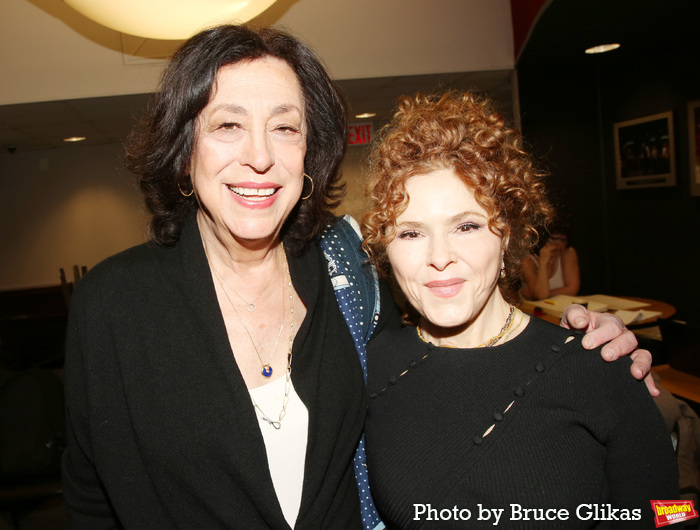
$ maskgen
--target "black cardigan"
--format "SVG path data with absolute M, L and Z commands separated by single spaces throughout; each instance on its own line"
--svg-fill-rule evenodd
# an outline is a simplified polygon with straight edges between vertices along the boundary
M 231 350 L 195 219 L 190 217 L 177 246 L 163 247 L 148 243 L 130 249 L 100 263 L 81 280 L 72 301 L 67 343 L 66 382 L 68 445 L 63 465 L 65 498 L 74 528 L 96 529 L 103 528 L 287 528 L 268 470 L 265 448 L 249 395 Z M 361 528 L 360 509 L 351 460 L 362 430 L 366 405 L 363 378 L 353 342 L 335 301 L 322 252 L 315 246 L 299 257 L 288 256 L 294 286 L 308 311 L 294 342 L 292 376 L 294 387 L 309 411 L 309 430 L 302 498 L 296 528 Z
M 580 344 L 581 335 L 532 317 L 528 327 L 514 339 L 497 347 L 474 349 L 437 348 L 418 339 L 415 327 L 382 333 L 370 344 L 368 364 L 370 401 L 365 430 L 369 476 L 374 499 L 389 528 L 494 528 L 494 515 L 488 521 L 479 509 L 504 509 L 497 528 L 572 528 L 609 527 L 655 528 L 650 500 L 678 499 L 678 475 L 671 440 L 660 413 L 643 383 L 631 378 L 629 357 L 607 364 L 598 351 L 585 351 Z M 570 517 L 566 520 L 558 513 L 554 521 L 537 520 L 534 513 L 526 520 L 510 505 L 518 504 L 524 509 L 567 509 Z M 608 503 L 615 509 L 636 510 L 640 519 L 629 523 L 603 519 Z M 429 520 L 428 503 L 440 519 L 440 510 L 467 510 L 445 520 Z

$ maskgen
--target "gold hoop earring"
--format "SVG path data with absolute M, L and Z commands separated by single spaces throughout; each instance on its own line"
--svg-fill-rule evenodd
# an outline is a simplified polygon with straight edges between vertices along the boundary
M 183 191 L 179 183 L 178 185 L 178 189 L 182 196 L 187 198 L 188 197 L 192 196 L 192 195 L 194 192 L 194 188 L 192 185 L 192 188 L 190 192 L 188 194 L 184 192 Z
M 307 177 L 311 183 L 311 190 L 307 196 L 301 197 L 301 200 L 305 200 L 309 198 L 310 198 L 313 193 L 314 189 L 314 183 L 312 179 L 308 174 L 304 173 L 303 175 L 306 179 Z

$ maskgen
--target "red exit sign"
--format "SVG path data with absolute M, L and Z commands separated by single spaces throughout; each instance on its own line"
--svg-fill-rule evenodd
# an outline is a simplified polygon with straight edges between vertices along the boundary
M 372 122 L 366 123 L 350 123 L 348 126 L 348 142 L 350 146 L 366 145 L 370 143 L 373 130 Z

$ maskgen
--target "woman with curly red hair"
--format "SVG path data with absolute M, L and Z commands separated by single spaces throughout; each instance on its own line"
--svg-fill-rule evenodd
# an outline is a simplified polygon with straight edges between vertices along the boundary
M 554 518 L 570 527 L 589 527 L 601 523 L 580 506 L 611 506 L 618 518 L 649 526 L 653 520 L 649 499 L 678 498 L 678 480 L 672 447 L 662 417 L 643 385 L 629 374 L 629 360 L 606 364 L 599 355 L 585 355 L 579 334 L 527 316 L 513 305 L 520 263 L 537 239 L 536 226 L 545 225 L 552 215 L 540 173 L 520 146 L 519 136 L 487 102 L 470 94 L 452 93 L 403 99 L 391 123 L 382 130 L 372 157 L 372 175 L 368 190 L 371 206 L 364 220 L 367 250 L 381 270 L 391 271 L 410 305 L 418 314 L 417 325 L 383 331 L 369 346 L 368 382 L 370 402 L 365 428 L 370 484 L 379 511 L 388 527 L 415 528 L 440 522 L 440 527 L 473 525 L 482 515 L 479 505 L 515 521 L 519 516 L 512 507 L 554 509 Z M 521 520 L 517 524 L 542 526 L 542 519 Z

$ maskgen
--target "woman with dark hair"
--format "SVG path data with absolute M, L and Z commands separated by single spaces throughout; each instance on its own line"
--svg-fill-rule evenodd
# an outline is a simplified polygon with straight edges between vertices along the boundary
M 151 215 L 151 241 L 107 259 L 87 273 L 73 296 L 67 342 L 66 369 L 68 444 L 63 470 L 65 501 L 75 528 L 354 528 L 375 526 L 362 463 L 352 464 L 364 423 L 366 400 L 356 329 L 346 326 L 347 307 L 337 304 L 335 290 L 359 291 L 353 277 L 328 277 L 339 263 L 327 258 L 323 234 L 342 195 L 338 171 L 346 146 L 346 118 L 344 101 L 311 49 L 281 31 L 227 25 L 203 31 L 186 42 L 169 62 L 146 117 L 127 144 L 127 166 L 136 174 Z M 602 322 L 591 336 L 591 342 L 614 339 L 624 329 L 591 313 L 590 320 Z M 369 318 L 380 330 L 386 321 L 399 321 L 390 297 L 384 297 L 381 319 Z M 630 351 L 635 344 L 625 332 L 609 347 L 618 354 Z M 569 315 L 586 327 L 590 316 L 581 307 Z M 638 368 L 642 372 L 650 362 L 648 353 Z
M 374 501 L 389 528 L 457 528 L 485 526 L 528 528 L 655 527 L 651 499 L 678 499 L 678 477 L 672 445 L 663 418 L 643 384 L 630 377 L 628 360 L 609 364 L 582 349 L 581 335 L 524 314 L 514 306 L 520 261 L 537 239 L 535 227 L 550 220 L 552 214 L 539 173 L 519 146 L 519 136 L 488 103 L 466 92 L 402 99 L 391 123 L 379 133 L 368 189 L 371 205 L 364 222 L 367 248 L 380 268 L 390 267 L 401 289 L 419 317 L 410 327 L 383 330 L 368 346 L 368 387 L 370 398 L 365 428 L 368 468 Z
M 328 76 L 323 66 L 313 52 L 294 38 L 282 32 L 269 28 L 257 32 L 240 26 L 221 26 L 195 35 L 174 56 L 164 73 L 147 118 L 132 134 L 127 153 L 127 168 L 137 175 L 149 209 L 152 213 L 151 234 L 154 243 L 171 245 L 177 242 L 184 219 L 198 207 L 198 202 L 189 192 L 193 189 L 190 174 L 190 164 L 197 136 L 197 118 L 208 103 L 221 68 L 241 62 L 250 62 L 265 58 L 275 58 L 287 64 L 296 76 L 304 103 L 303 118 L 305 147 L 304 168 L 308 176 L 304 195 L 311 195 L 298 205 L 286 225 L 291 246 L 308 245 L 331 218 L 330 209 L 338 205 L 344 193 L 338 183 L 340 166 L 346 150 L 346 111 L 344 99 Z
M 365 411 L 364 383 L 354 346 L 333 294 L 325 260 L 316 241 L 342 194 L 337 172 L 345 151 L 346 121 L 344 101 L 313 52 L 293 38 L 274 29 L 255 31 L 239 26 L 223 26 L 204 31 L 186 42 L 169 63 L 147 115 L 127 145 L 127 166 L 137 175 L 152 217 L 150 228 L 153 241 L 118 254 L 93 268 L 73 297 L 66 367 L 69 442 L 64 468 L 65 500 L 76 528 L 133 527 L 164 528 L 334 528 L 361 527 L 360 508 L 351 459 L 361 434 Z
M 580 286 L 580 277 L 578 257 L 575 248 L 571 245 L 568 228 L 561 224 L 552 224 L 542 231 L 543 236 L 534 251 L 525 257 L 522 262 L 522 271 L 523 285 L 520 292 L 524 298 L 532 300 L 541 300 L 551 296 L 562 294 L 574 296 L 578 294 Z

